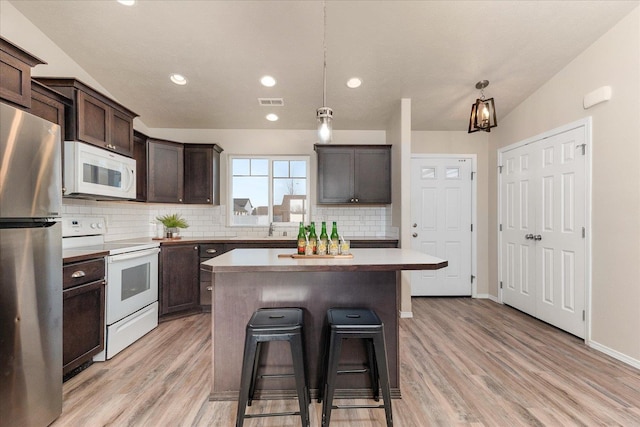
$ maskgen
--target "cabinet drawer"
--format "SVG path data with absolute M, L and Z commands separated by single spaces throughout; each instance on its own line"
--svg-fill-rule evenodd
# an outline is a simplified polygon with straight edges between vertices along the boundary
M 208 244 L 201 244 L 199 251 L 199 257 L 207 259 L 220 255 L 225 252 L 225 245 L 222 243 L 210 243 Z
M 63 266 L 63 289 L 65 289 L 85 283 L 101 280 L 105 278 L 105 262 L 103 258 L 98 259 L 69 264 Z

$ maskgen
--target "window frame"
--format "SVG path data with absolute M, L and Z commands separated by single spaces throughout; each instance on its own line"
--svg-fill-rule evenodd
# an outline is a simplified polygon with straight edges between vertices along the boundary
M 274 200 L 273 199 L 273 186 L 274 182 L 273 161 L 304 161 L 306 165 L 306 173 L 305 177 L 306 183 L 305 189 L 306 195 L 304 203 L 307 207 L 305 218 L 305 222 L 308 222 L 311 214 L 311 196 L 310 192 L 311 188 L 311 170 L 311 159 L 309 155 L 258 155 L 228 154 L 227 159 L 227 207 L 226 211 L 227 217 L 227 226 L 232 227 L 259 228 L 267 227 L 271 224 L 287 227 L 297 226 L 299 222 L 274 222 L 273 217 Z M 234 210 L 233 180 L 234 176 L 233 163 L 237 159 L 266 159 L 268 162 L 268 173 L 267 177 L 268 181 L 268 220 L 266 225 L 262 224 L 238 224 L 234 223 Z

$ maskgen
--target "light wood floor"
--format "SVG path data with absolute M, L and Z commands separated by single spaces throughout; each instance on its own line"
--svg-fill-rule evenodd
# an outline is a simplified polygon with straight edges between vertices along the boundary
M 640 371 L 586 347 L 582 341 L 510 308 L 489 301 L 464 298 L 413 298 L 414 319 L 401 319 L 401 387 L 404 398 L 393 400 L 394 422 L 395 426 L 590 426 L 603 425 L 640 426 Z M 110 361 L 94 364 L 64 384 L 63 414 L 53 426 L 234 426 L 236 402 L 208 402 L 210 383 L 210 315 L 201 314 L 165 323 Z M 331 426 L 385 426 L 383 409 L 333 410 Z M 244 426 L 300 426 L 299 417 L 247 419 Z M 250 411 L 295 410 L 296 401 L 256 401 Z M 320 426 L 321 406 L 316 401 L 311 406 L 312 426 Z

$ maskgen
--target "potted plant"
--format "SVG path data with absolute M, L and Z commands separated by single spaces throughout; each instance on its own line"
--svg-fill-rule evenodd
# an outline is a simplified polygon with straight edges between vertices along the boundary
M 179 228 L 188 228 L 189 225 L 184 218 L 179 214 L 174 213 L 156 217 L 156 219 L 164 225 L 165 229 L 165 234 L 167 238 L 179 238 Z

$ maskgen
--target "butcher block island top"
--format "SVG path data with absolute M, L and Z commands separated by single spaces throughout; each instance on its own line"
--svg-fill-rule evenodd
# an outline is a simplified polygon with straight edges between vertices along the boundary
M 384 323 L 391 392 L 393 398 L 401 398 L 400 385 L 399 329 L 400 271 L 405 270 L 432 270 L 447 267 L 447 261 L 412 250 L 391 248 L 351 249 L 352 258 L 295 258 L 278 256 L 295 253 L 295 249 L 236 249 L 201 263 L 201 274 L 211 274 L 212 306 L 212 384 L 210 399 L 215 400 L 237 400 L 239 387 L 246 325 L 255 309 L 274 307 L 298 307 L 303 309 L 305 350 L 307 357 L 307 372 L 312 398 L 316 396 L 321 376 L 321 357 L 324 346 L 326 310 L 333 307 L 358 307 L 373 309 Z M 288 346 L 271 343 L 261 353 L 258 375 L 292 373 L 291 356 Z M 368 375 L 339 375 L 335 398 L 368 398 L 372 395 Z M 293 378 L 259 379 L 255 393 L 256 399 L 291 397 L 295 396 L 295 383 Z M 367 359 L 363 340 L 346 340 L 342 346 L 341 363 L 354 369 L 362 369 Z
M 202 269 L 209 270 L 215 273 L 220 272 L 277 272 L 288 271 L 292 272 L 331 271 L 386 271 L 409 270 L 429 270 L 438 269 L 448 266 L 448 261 L 431 256 L 415 250 L 386 248 L 369 248 L 365 249 L 351 249 L 352 258 L 300 258 L 282 257 L 278 255 L 295 254 L 291 249 L 236 249 L 206 261 L 201 264 Z

